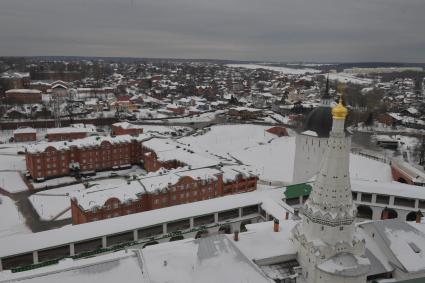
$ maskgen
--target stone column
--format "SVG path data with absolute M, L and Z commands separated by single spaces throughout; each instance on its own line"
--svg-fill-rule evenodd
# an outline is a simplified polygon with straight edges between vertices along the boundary
M 106 248 L 107 246 L 107 240 L 106 236 L 103 236 L 102 239 L 102 248 Z
M 35 264 L 39 263 L 38 256 L 38 251 L 33 251 L 33 263 Z
M 75 256 L 75 245 L 76 244 L 72 243 L 69 245 L 70 249 L 70 256 Z

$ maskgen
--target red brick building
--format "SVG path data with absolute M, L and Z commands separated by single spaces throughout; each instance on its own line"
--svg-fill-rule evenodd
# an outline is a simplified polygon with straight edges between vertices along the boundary
M 276 126 L 271 128 L 270 128 L 266 130 L 266 131 L 279 137 L 286 136 L 288 136 L 287 129 L 284 127 Z
M 135 213 L 214 198 L 231 194 L 246 192 L 256 190 L 257 176 L 251 173 L 246 166 L 232 166 L 219 169 L 213 168 L 204 168 L 192 170 L 180 169 L 169 171 L 164 170 L 160 172 L 142 177 L 137 180 L 130 181 L 123 185 L 112 189 L 97 186 L 78 192 L 72 196 L 71 201 L 72 221 L 73 225 Z
M 42 102 L 42 95 L 41 91 L 33 89 L 11 89 L 7 91 L 6 90 L 5 95 L 6 99 L 11 103 L 22 104 L 37 104 Z
M 0 83 L 4 85 L 6 87 L 6 91 L 8 89 L 21 89 L 28 88 L 30 84 L 31 81 L 30 74 L 26 72 L 23 73 L 19 72 L 5 72 L 0 75 Z
M 20 128 L 13 131 L 14 139 L 15 142 L 21 142 L 36 141 L 36 130 L 28 127 L 29 128 Z
M 122 122 L 118 123 L 112 124 L 112 134 L 115 135 L 130 135 L 135 136 L 139 135 L 143 133 L 143 128 L 142 126 L 134 125 L 130 123 L 126 122 Z
M 92 173 L 99 171 L 123 168 L 140 162 L 142 153 L 141 150 L 141 142 L 145 137 L 141 137 L 137 138 L 129 136 L 109 137 L 99 137 L 94 136 L 69 142 L 68 141 L 47 143 L 41 143 L 28 146 L 26 153 L 26 166 L 29 173 L 34 180 L 41 180 L 69 175 L 72 173 L 85 174 Z
M 166 108 L 167 108 L 167 110 L 179 115 L 183 115 L 185 112 L 185 108 L 182 106 L 174 104 L 168 104 Z
M 236 119 L 243 120 L 255 119 L 261 117 L 262 111 L 258 109 L 253 108 L 241 107 L 236 107 L 234 108 L 230 108 L 228 113 L 229 115 L 230 116 Z
M 68 141 L 72 140 L 85 138 L 91 134 L 96 134 L 96 129 L 94 125 L 78 124 L 76 124 L 69 127 L 55 128 L 51 128 L 47 130 L 47 134 L 46 135 L 49 142 L 60 141 Z

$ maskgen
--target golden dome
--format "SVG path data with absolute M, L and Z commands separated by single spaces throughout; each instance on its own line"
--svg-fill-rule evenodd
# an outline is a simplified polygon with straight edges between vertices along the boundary
M 334 119 L 342 120 L 346 120 L 345 119 L 348 114 L 348 112 L 347 108 L 344 107 L 342 103 L 342 98 L 340 98 L 339 103 L 333 108 L 332 109 L 332 115 Z

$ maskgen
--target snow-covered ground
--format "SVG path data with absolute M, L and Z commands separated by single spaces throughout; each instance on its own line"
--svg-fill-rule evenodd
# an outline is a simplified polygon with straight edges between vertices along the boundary
M 18 234 L 29 233 L 31 232 L 29 228 L 25 226 L 25 220 L 23 216 L 19 212 L 13 200 L 6 196 L 0 195 L 1 202 L 0 203 L 0 214 L 2 217 L 0 223 L 0 237 L 4 237 L 13 235 Z
M 390 182 L 394 179 L 392 179 L 391 169 L 389 165 L 385 163 L 380 162 L 361 156 L 354 154 L 350 154 L 350 175 L 352 179 L 365 180 L 381 182 Z
M 372 84 L 373 81 L 370 79 L 363 78 L 357 77 L 356 76 L 352 74 L 346 73 L 340 72 L 342 73 L 329 73 L 329 79 L 333 81 L 337 81 L 341 83 L 349 83 L 361 85 L 368 85 Z
M 56 178 L 48 180 L 41 182 L 33 182 L 32 184 L 35 190 L 36 189 L 41 189 L 47 187 L 63 185 L 75 182 L 77 180 L 73 177 L 59 177 L 61 178 Z
M 219 111 L 204 113 L 200 114 L 182 118 L 177 118 L 167 119 L 169 122 L 174 123 L 193 123 L 206 122 L 210 122 L 214 120 L 218 114 L 226 112 L 221 110 Z
M 282 137 L 271 140 L 271 142 L 239 150 L 232 153 L 233 156 L 244 163 L 252 166 L 260 176 L 260 179 L 273 182 L 280 182 L 287 184 L 292 181 L 295 155 L 295 137 Z
M 207 151 L 215 154 L 226 155 L 229 153 L 254 146 L 257 146 L 261 143 L 266 143 L 270 140 L 277 137 L 276 136 L 265 131 L 270 127 L 258 125 L 248 125 L 242 124 L 240 125 L 222 125 L 212 126 L 210 131 L 205 134 L 196 137 L 192 136 L 179 139 L 179 142 L 189 145 L 198 151 Z
M 63 214 L 55 220 L 60 220 L 64 219 L 71 218 L 70 203 L 70 199 L 69 194 L 75 191 L 84 189 L 84 185 L 80 184 L 75 185 L 67 186 L 61 188 L 48 190 L 34 194 L 29 197 L 29 200 L 34 208 L 37 212 L 41 219 L 47 221 L 52 220 L 60 214 L 68 209 L 68 211 Z
M 8 170 L 9 171 L 24 171 L 26 170 L 25 157 L 24 155 L 8 155 L 0 154 L 0 171 Z
M 294 136 L 279 138 L 265 131 L 271 127 L 256 125 L 219 125 L 211 127 L 212 130 L 203 135 L 197 136 L 185 137 L 178 140 L 178 141 L 191 146 L 197 151 L 206 151 L 216 155 L 233 158 L 251 166 L 259 176 L 261 181 L 271 182 L 275 185 L 280 185 L 292 183 L 293 175 L 296 143 Z M 350 159 L 351 161 L 350 173 L 352 178 L 356 179 L 388 182 L 392 180 L 390 168 L 388 164 L 383 163 L 357 155 L 352 154 Z
M 316 69 L 308 68 L 297 69 L 295 68 L 279 67 L 262 65 L 252 64 L 229 64 L 226 66 L 234 68 L 260 69 L 265 69 L 267 70 L 279 72 L 283 74 L 292 74 L 296 75 L 300 74 L 300 75 L 308 73 L 320 73 L 321 71 Z
M 28 187 L 22 179 L 21 175 L 17 172 L 0 172 L 0 188 L 2 188 L 7 191 L 11 193 L 15 193 L 24 191 L 28 190 Z

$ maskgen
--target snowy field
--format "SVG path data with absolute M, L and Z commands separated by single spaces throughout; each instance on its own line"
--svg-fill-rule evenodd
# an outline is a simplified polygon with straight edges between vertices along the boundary
M 282 185 L 292 183 L 293 175 L 296 143 L 295 142 L 295 136 L 285 137 L 278 137 L 265 131 L 271 127 L 256 125 L 245 125 L 219 125 L 211 127 L 212 130 L 203 135 L 194 137 L 195 136 L 181 138 L 178 141 L 190 146 L 197 151 L 207 151 L 213 154 L 226 157 L 230 157 L 252 167 L 259 176 L 261 181 L 271 182 L 275 185 Z M 350 171 L 351 177 L 355 179 L 387 182 L 392 180 L 390 166 L 371 159 L 351 154 L 350 159 L 351 164 Z
M 29 197 L 29 200 L 39 216 L 42 220 L 49 221 L 54 219 L 59 220 L 71 218 L 70 203 L 70 199 L 69 194 L 76 191 L 84 189 L 84 185 L 80 184 L 75 185 L 67 186 L 60 188 L 41 192 L 34 194 Z
M 53 186 L 65 185 L 76 181 L 77 180 L 73 177 L 59 177 L 61 178 L 56 178 L 48 180 L 41 182 L 33 182 L 32 184 L 35 190 L 36 189 L 40 189 Z
M 252 166 L 260 176 L 260 179 L 273 182 L 282 182 L 283 184 L 287 184 L 291 182 L 293 177 L 293 167 L 295 155 L 295 137 L 283 137 L 274 139 L 269 143 L 265 143 L 265 144 L 243 149 L 239 151 L 234 152 L 233 156 L 240 160 L 245 164 Z
M 268 66 L 264 65 L 248 64 L 229 64 L 226 66 L 234 68 L 260 69 L 265 69 L 267 70 L 279 72 L 283 74 L 287 74 L 302 75 L 308 73 L 319 73 L 322 71 L 310 68 L 304 68 L 300 69 L 283 67 Z
M 220 155 L 227 155 L 227 153 L 231 153 L 240 150 L 266 143 L 270 140 L 277 137 L 276 136 L 265 131 L 271 127 L 256 125 L 248 125 L 242 124 L 240 125 L 222 125 L 212 126 L 210 131 L 203 135 L 195 137 L 191 136 L 182 138 L 177 141 L 191 146 L 198 151 L 206 151 Z
M 350 175 L 352 179 L 363 180 L 375 181 L 380 182 L 393 182 L 390 165 L 370 159 L 359 155 L 351 154 L 350 157 Z
M 15 193 L 24 191 L 28 190 L 28 188 L 24 181 L 22 179 L 21 175 L 17 172 L 0 172 L 0 188 L 2 188 L 7 191 L 11 193 Z
M 282 137 L 280 138 L 265 131 L 271 127 L 256 125 L 221 125 L 211 127 L 212 130 L 203 135 L 195 137 L 187 137 L 179 139 L 179 142 L 189 145 L 198 151 L 206 151 L 221 156 L 231 157 L 253 167 L 253 168 L 260 176 L 260 180 L 288 182 L 292 179 L 293 164 L 295 148 L 295 138 L 291 137 Z
M 13 200 L 8 197 L 0 195 L 1 202 L 0 205 L 0 215 L 2 215 L 2 218 L 0 222 L 0 237 L 4 237 L 18 234 L 27 233 L 31 233 L 30 229 L 25 226 L 25 220 L 23 216 L 19 212 Z
M 29 197 L 29 200 L 34 208 L 37 212 L 41 219 L 46 221 L 67 219 L 71 218 L 70 203 L 70 195 L 74 192 L 85 189 L 84 184 L 74 184 L 76 185 L 65 186 L 65 187 L 44 191 L 34 194 Z M 101 187 L 118 187 L 123 186 L 127 183 L 126 179 L 122 178 L 109 178 L 111 179 L 96 180 L 92 180 L 89 184 L 97 184 Z
M 345 73 L 341 72 L 343 73 L 329 73 L 329 79 L 333 81 L 337 81 L 341 83 L 349 83 L 361 85 L 368 85 L 372 84 L 372 80 L 371 79 L 361 78 L 357 77 L 352 74 Z
M 218 114 L 226 112 L 221 110 L 219 111 L 204 113 L 200 114 L 182 118 L 178 118 L 166 119 L 171 123 L 192 123 L 206 122 L 210 122 L 214 120 Z
M 26 170 L 25 157 L 24 155 L 8 155 L 0 154 L 0 171 L 6 171 L 4 170 L 11 171 L 24 171 Z

